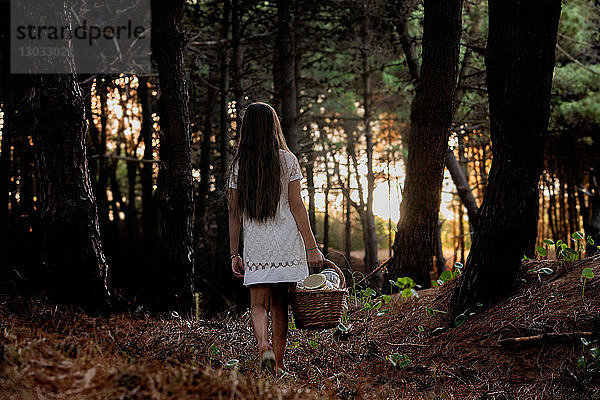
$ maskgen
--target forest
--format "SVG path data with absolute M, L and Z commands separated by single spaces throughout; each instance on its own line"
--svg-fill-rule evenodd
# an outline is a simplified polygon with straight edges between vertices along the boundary
M 0 0 L 0 399 L 314 399 L 600 399 L 600 2 L 587 0 L 262 0 L 111 0 L 118 13 L 146 1 L 151 21 L 147 31 L 151 69 L 124 69 L 124 56 L 102 55 L 116 69 L 91 72 L 72 55 L 44 59 L 32 69 L 15 70 L 15 3 L 31 17 L 41 14 L 32 1 Z M 320 251 L 342 270 L 349 294 L 343 318 L 335 329 L 301 330 L 291 312 L 286 356 L 288 371 L 280 377 L 266 376 L 258 371 L 247 290 L 230 270 L 227 184 L 239 140 L 244 109 L 254 102 L 268 102 L 277 112 L 288 147 L 300 163 L 302 196 Z M 99 1 L 51 0 L 47 18 L 68 25 L 77 22 L 73 3 L 92 11 L 107 6 Z M 49 67 L 66 69 L 64 73 L 45 73 Z

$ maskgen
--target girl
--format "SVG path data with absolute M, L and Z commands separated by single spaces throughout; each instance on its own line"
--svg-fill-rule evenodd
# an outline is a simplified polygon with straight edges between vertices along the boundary
M 266 103 L 257 102 L 248 106 L 243 117 L 238 147 L 230 167 L 229 192 L 229 221 L 231 265 L 234 276 L 244 279 L 244 285 L 250 287 L 251 314 L 254 332 L 257 341 L 262 369 L 271 372 L 285 370 L 283 361 L 286 346 L 288 329 L 288 293 L 291 284 L 303 279 L 308 275 L 308 266 L 322 267 L 323 257 L 310 227 L 307 211 L 301 197 L 301 185 L 302 173 L 297 159 L 287 147 L 276 112 Z M 272 348 L 268 338 L 268 312 L 270 308 L 272 319 Z M 240 230 L 243 220 L 243 259 L 238 251 Z

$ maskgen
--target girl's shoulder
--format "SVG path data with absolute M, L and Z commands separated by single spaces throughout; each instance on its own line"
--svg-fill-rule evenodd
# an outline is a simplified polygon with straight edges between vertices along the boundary
M 283 149 L 279 149 L 280 155 L 285 161 L 288 165 L 292 165 L 296 159 L 296 156 L 291 152 L 287 150 Z

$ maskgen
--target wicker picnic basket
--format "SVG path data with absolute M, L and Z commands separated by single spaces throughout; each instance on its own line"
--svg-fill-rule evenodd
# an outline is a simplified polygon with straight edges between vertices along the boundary
M 325 260 L 323 268 L 329 267 L 334 269 L 340 275 L 340 289 L 324 289 L 308 290 L 295 287 L 292 292 L 291 304 L 296 326 L 301 329 L 326 329 L 336 327 L 341 321 L 343 315 L 347 309 L 348 288 L 347 290 L 343 272 L 331 260 Z

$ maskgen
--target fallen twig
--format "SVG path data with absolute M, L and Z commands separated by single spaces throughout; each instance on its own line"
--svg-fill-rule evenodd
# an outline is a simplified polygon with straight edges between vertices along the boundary
M 501 339 L 497 342 L 502 345 L 525 344 L 530 344 L 539 342 L 550 341 L 560 341 L 571 340 L 576 339 L 582 337 L 587 337 L 600 336 L 600 332 L 574 332 L 570 333 L 547 333 L 529 336 L 508 338 Z
M 427 347 L 430 345 L 426 344 L 408 343 L 395 343 L 387 342 L 385 343 L 391 346 L 412 346 L 423 347 Z

